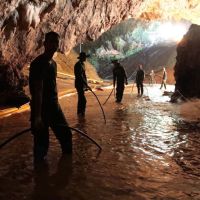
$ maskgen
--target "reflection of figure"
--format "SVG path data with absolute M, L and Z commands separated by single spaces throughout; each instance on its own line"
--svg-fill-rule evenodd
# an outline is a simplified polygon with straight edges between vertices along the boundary
M 79 61 L 75 64 L 74 68 L 75 80 L 75 87 L 77 91 L 78 95 L 78 102 L 77 109 L 77 113 L 79 116 L 83 116 L 85 115 L 86 103 L 87 102 L 86 99 L 84 92 L 88 87 L 87 80 L 85 72 L 85 66 L 84 62 L 85 62 L 87 57 L 89 57 L 89 55 L 85 55 L 87 54 L 85 52 L 81 52 L 78 57 Z
M 69 128 L 68 129 L 68 124 L 58 102 L 57 89 L 56 81 L 57 69 L 56 62 L 52 58 L 57 49 L 59 45 L 59 35 L 55 32 L 50 32 L 45 35 L 45 39 L 44 44 L 45 49 L 44 53 L 38 56 L 30 65 L 29 84 L 31 96 L 31 123 L 32 133 L 34 137 L 34 161 L 43 161 L 48 152 L 49 142 L 49 127 L 51 127 L 56 136 L 60 143 L 62 150 L 63 154 L 72 153 L 72 134 Z
M 143 83 L 145 75 L 143 69 L 142 70 L 142 65 L 140 64 L 136 74 L 136 83 L 138 91 L 138 96 L 143 95 Z
M 46 199 L 61 199 L 61 191 L 64 190 L 69 183 L 70 182 L 73 171 L 72 164 L 72 157 L 73 156 L 69 155 L 68 156 L 64 156 L 59 160 L 55 174 L 50 175 L 49 171 L 49 167 L 47 163 L 43 162 L 35 165 L 34 168 L 34 179 L 35 185 L 33 193 L 33 200 Z
M 123 96 L 124 88 L 124 82 L 127 86 L 128 83 L 126 73 L 122 65 L 116 60 L 112 61 L 113 65 L 114 63 L 113 74 L 113 85 L 115 88 L 115 84 L 117 81 L 116 92 L 116 102 L 121 102 Z
M 153 70 L 151 70 L 150 77 L 150 84 L 155 84 L 156 83 L 155 78 L 155 74 Z
M 167 74 L 167 73 L 164 66 L 163 68 L 163 72 L 162 81 L 160 89 L 162 89 L 162 88 L 164 84 L 165 90 L 166 88 Z

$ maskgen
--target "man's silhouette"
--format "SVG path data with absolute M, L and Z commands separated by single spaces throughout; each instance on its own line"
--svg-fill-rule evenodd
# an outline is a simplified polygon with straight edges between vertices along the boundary
M 85 62 L 87 57 L 89 57 L 89 55 L 85 55 L 87 54 L 85 52 L 81 52 L 78 57 L 79 61 L 75 64 L 74 68 L 75 80 L 75 87 L 77 91 L 78 95 L 78 101 L 77 110 L 77 114 L 82 117 L 85 116 L 86 103 L 85 90 L 87 90 L 89 87 L 87 83 L 87 78 L 85 72 L 85 66 L 84 62 Z
M 63 154 L 72 153 L 72 134 L 69 128 L 68 129 L 68 124 L 62 111 L 58 101 L 57 88 L 56 80 L 57 72 L 57 67 L 56 63 L 53 59 L 53 54 L 57 51 L 59 44 L 59 35 L 55 32 L 48 32 L 45 36 L 44 47 L 45 49 L 43 53 L 33 60 L 30 66 L 29 83 L 30 90 L 31 96 L 31 123 L 32 133 L 34 137 L 34 161 L 42 161 L 47 154 L 49 145 L 49 128 L 50 126 L 60 143 Z
M 155 75 L 154 70 L 151 70 L 151 73 L 149 74 L 150 76 L 150 84 L 155 84 L 156 83 L 155 79 Z
M 124 84 L 128 84 L 126 73 L 123 67 L 117 60 L 113 60 L 112 63 L 114 64 L 113 73 L 113 85 L 115 88 L 115 84 L 117 81 L 116 92 L 116 102 L 119 103 L 121 102 L 123 96 L 124 88 Z
M 143 94 L 143 83 L 145 75 L 145 74 L 142 68 L 142 65 L 140 64 L 137 71 L 136 76 L 136 83 L 138 91 L 138 96 L 142 96 Z
M 166 69 L 165 71 L 165 67 L 163 67 L 163 71 L 162 80 L 160 88 L 161 90 L 164 85 L 165 90 L 166 88 L 167 74 Z

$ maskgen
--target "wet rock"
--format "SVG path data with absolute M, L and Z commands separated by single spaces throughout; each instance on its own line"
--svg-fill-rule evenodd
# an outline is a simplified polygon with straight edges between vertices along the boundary
M 200 40 L 199 36 L 200 32 L 200 26 L 196 25 L 191 25 L 191 26 L 189 30 L 180 43 L 177 48 L 177 55 L 175 69 L 175 73 L 176 85 L 175 90 L 182 94 L 184 97 L 188 98 L 195 97 L 200 98 L 200 86 L 199 82 L 200 66 L 200 56 L 199 58 L 200 50 Z

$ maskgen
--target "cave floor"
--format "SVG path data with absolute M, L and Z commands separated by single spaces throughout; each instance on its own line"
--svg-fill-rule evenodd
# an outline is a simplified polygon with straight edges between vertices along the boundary
M 38 200 L 42 199 L 51 200 L 107 200 L 174 199 L 186 200 L 189 199 L 200 199 L 200 146 L 199 137 L 200 129 L 189 126 L 180 114 L 180 104 L 170 104 L 168 96 L 162 96 L 163 91 L 159 90 L 159 85 L 149 86 L 145 85 L 144 97 L 138 98 L 136 94 L 136 89 L 131 87 L 126 87 L 123 100 L 121 104 L 116 104 L 113 95 L 103 107 L 106 115 L 106 125 L 100 108 L 94 96 L 89 92 L 86 93 L 87 101 L 87 109 L 85 119 L 79 119 L 76 115 L 76 106 L 77 98 L 76 94 L 64 95 L 60 98 L 60 104 L 71 127 L 77 128 L 85 132 L 91 137 L 102 147 L 101 153 L 96 146 L 85 138 L 74 132 L 73 137 L 74 150 L 72 155 L 65 158 L 61 157 L 60 147 L 54 135 L 50 133 L 50 146 L 46 164 L 42 165 L 38 167 L 34 167 L 32 157 L 32 134 L 26 133 L 12 141 L 0 150 L 0 200 Z M 21 112 L 13 112 L 0 119 L 0 141 L 4 141 L 14 134 L 29 127 L 29 110 L 26 109 Z M 102 104 L 105 101 L 111 89 L 95 90 Z M 169 91 L 174 90 L 168 86 Z

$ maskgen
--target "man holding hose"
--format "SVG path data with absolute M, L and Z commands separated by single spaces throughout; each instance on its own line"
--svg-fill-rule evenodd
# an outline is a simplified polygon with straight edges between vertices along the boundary
M 72 134 L 58 101 L 57 88 L 56 80 L 57 72 L 57 67 L 56 63 L 53 59 L 53 55 L 57 50 L 59 46 L 59 35 L 55 32 L 51 31 L 45 35 L 44 48 L 44 53 L 43 53 L 33 60 L 30 66 L 29 82 L 29 86 L 31 95 L 31 125 L 32 133 L 34 137 L 34 145 L 33 149 L 34 155 L 34 161 L 36 162 L 44 160 L 47 154 L 49 145 L 49 126 L 53 131 L 61 146 L 62 152 L 64 154 L 72 154 Z
M 85 71 L 85 66 L 84 62 L 85 62 L 87 57 L 90 57 L 85 52 L 81 52 L 78 57 L 79 61 L 75 64 L 74 68 L 75 82 L 75 87 L 77 91 L 78 97 L 77 111 L 77 115 L 80 117 L 84 117 L 85 115 L 86 103 L 87 103 L 85 95 L 85 91 L 91 88 L 88 86 L 87 79 Z
M 124 82 L 127 86 L 128 84 L 127 78 L 125 70 L 121 64 L 116 60 L 113 60 L 112 63 L 114 64 L 113 73 L 113 84 L 114 88 L 116 83 L 117 86 L 116 87 L 116 102 L 119 103 L 121 102 L 123 96 L 124 88 Z

